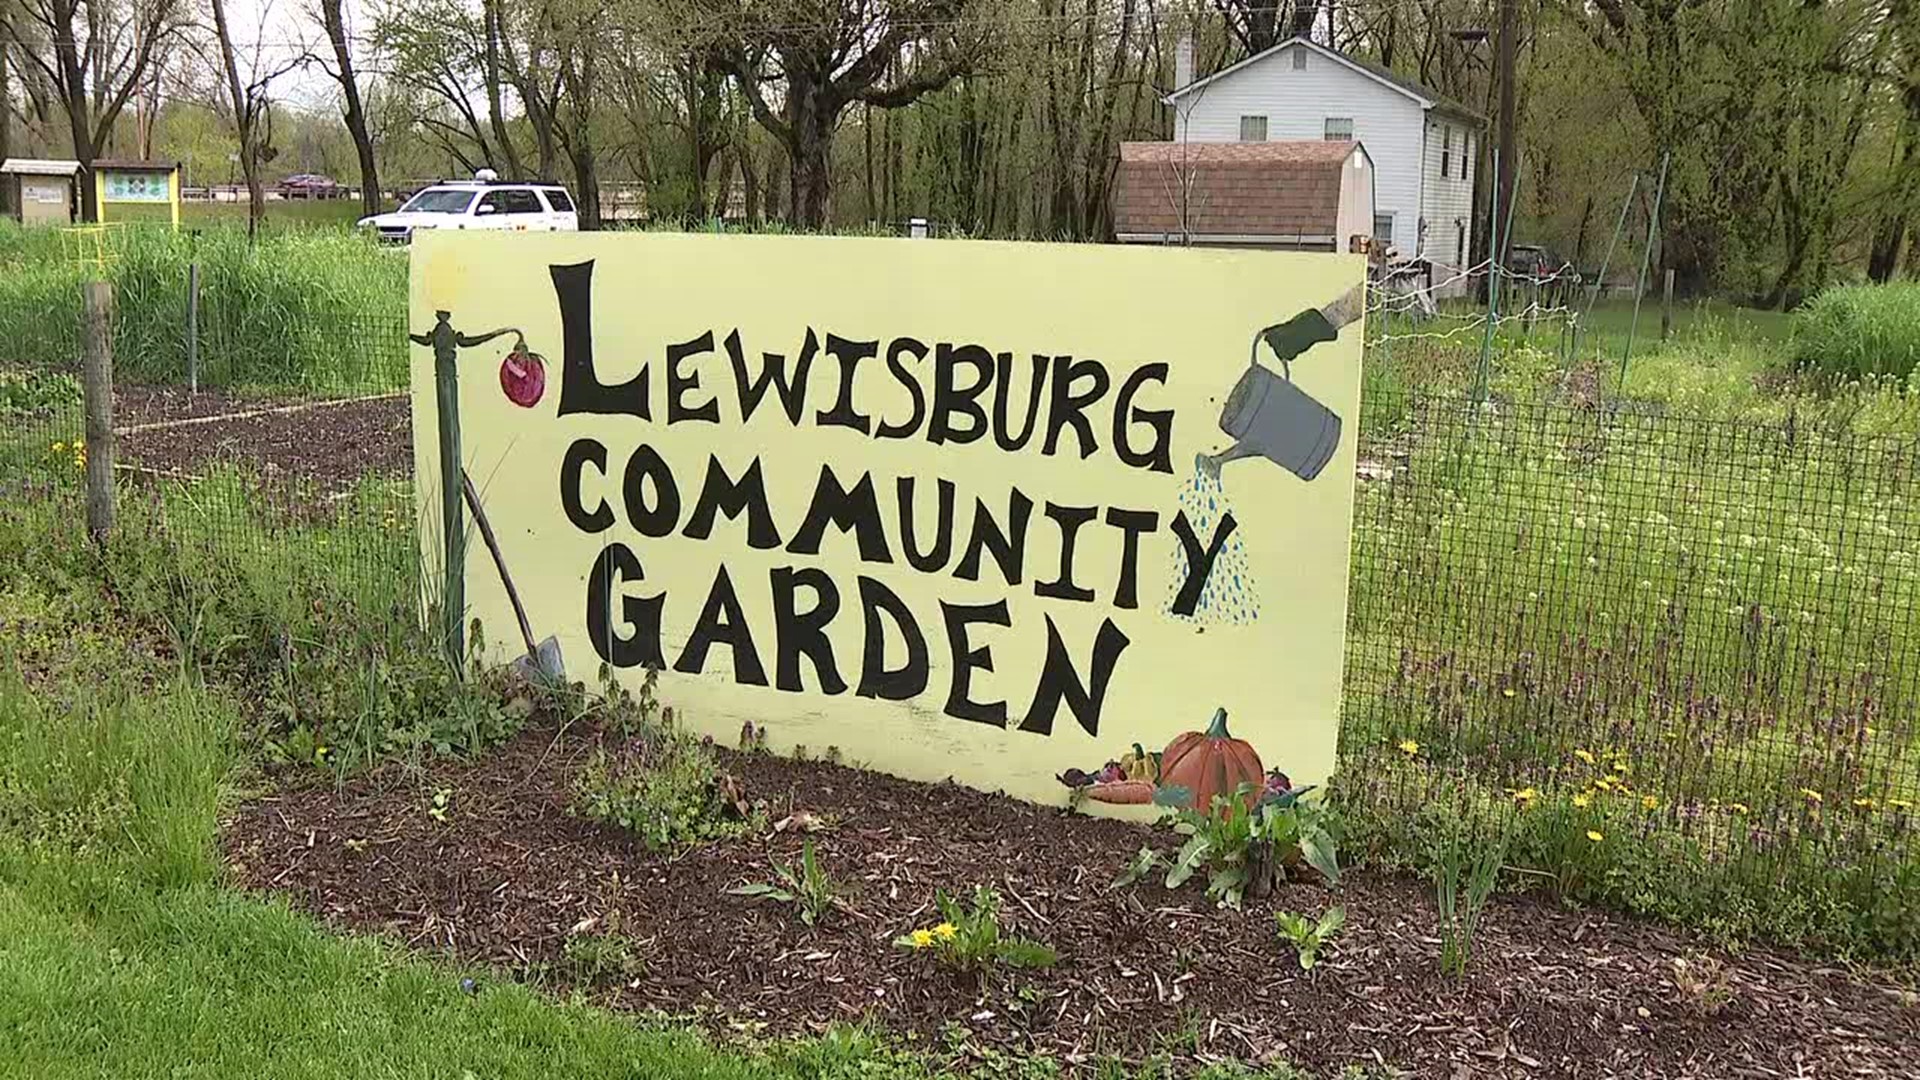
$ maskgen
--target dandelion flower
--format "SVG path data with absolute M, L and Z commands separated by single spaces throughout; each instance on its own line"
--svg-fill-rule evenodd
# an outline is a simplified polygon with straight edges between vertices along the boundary
M 1511 687 L 1501 689 L 1504 698 L 1512 698 L 1515 696 L 1515 692 Z
M 931 933 L 932 937 L 942 940 L 953 940 L 957 934 L 957 929 L 951 922 L 944 922 L 932 928 Z
M 1804 787 L 1798 790 L 1808 801 L 1817 804 L 1824 802 L 1823 795 L 1818 791 Z
M 1642 805 L 1643 809 L 1651 811 L 1657 809 L 1659 804 L 1658 799 L 1652 795 L 1645 795 L 1642 800 Z
M 1739 815 L 1746 815 L 1750 810 L 1746 804 L 1739 802 L 1730 802 L 1725 805 L 1728 809 Z
M 1891 808 L 1898 810 L 1909 810 L 1913 809 L 1914 805 L 1910 800 L 1902 799 L 1889 799 L 1887 805 Z
M 1873 809 L 1877 804 L 1876 800 L 1871 797 L 1864 797 L 1860 798 L 1856 798 L 1852 801 L 1852 805 L 1858 808 L 1867 809 Z
M 914 929 L 910 935 L 910 943 L 912 948 L 928 948 L 934 943 L 934 936 L 932 931 L 927 929 Z
M 1615 772 L 1624 774 L 1630 771 L 1627 761 L 1623 758 L 1614 761 L 1612 766 Z
M 1514 801 L 1523 808 L 1531 805 L 1538 797 L 1538 790 L 1530 786 L 1520 790 L 1509 789 Z
M 62 441 L 57 441 L 52 444 L 52 451 L 55 453 L 62 453 L 66 451 L 66 444 Z
M 1595 764 L 1595 756 L 1588 750 L 1583 748 L 1574 750 L 1574 756 L 1589 765 Z
M 1577 808 L 1586 808 L 1590 806 L 1591 802 L 1591 797 L 1583 793 L 1574 796 L 1571 803 Z
M 1588 830 L 1585 835 L 1591 842 L 1598 843 L 1604 841 L 1605 838 L 1603 833 L 1597 830 Z
M 1409 739 L 1405 739 L 1398 744 L 1398 749 L 1403 753 L 1410 757 L 1418 754 L 1420 750 L 1420 744 L 1416 741 Z

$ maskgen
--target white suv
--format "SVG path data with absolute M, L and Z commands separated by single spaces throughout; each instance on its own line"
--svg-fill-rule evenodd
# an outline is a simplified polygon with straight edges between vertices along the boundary
M 578 217 L 574 202 L 563 187 L 550 184 L 500 182 L 490 170 L 483 170 L 471 181 L 445 181 L 420 190 L 396 211 L 360 219 L 358 226 L 376 230 L 382 242 L 408 243 L 414 230 L 439 229 L 501 231 L 578 231 Z

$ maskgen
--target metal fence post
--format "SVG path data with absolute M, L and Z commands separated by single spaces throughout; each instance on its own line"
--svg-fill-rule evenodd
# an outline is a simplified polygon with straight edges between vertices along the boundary
M 112 531 L 115 515 L 113 481 L 114 456 L 112 346 L 111 334 L 113 293 L 111 283 L 98 281 L 83 285 L 83 298 L 86 324 L 82 373 L 85 421 L 85 508 L 88 534 L 96 543 L 105 539 Z
M 198 263 L 194 261 L 189 264 L 187 308 L 187 374 L 190 393 L 198 393 L 199 306 L 200 286 Z
M 1653 249 L 1658 230 L 1670 160 L 1670 151 L 1663 155 L 1661 170 L 1647 232 L 1647 241 L 1641 269 L 1636 283 L 1633 310 L 1621 364 L 1618 388 L 1623 391 L 1636 331 L 1641 304 L 1647 285 L 1647 275 L 1650 269 Z

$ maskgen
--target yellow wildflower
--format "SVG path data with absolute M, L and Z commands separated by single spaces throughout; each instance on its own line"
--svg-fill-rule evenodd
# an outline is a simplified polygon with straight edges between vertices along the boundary
M 1657 809 L 1659 803 L 1657 798 L 1652 795 L 1645 795 L 1642 800 L 1642 805 L 1643 809 L 1651 811 Z
M 910 935 L 911 948 L 928 948 L 934 943 L 934 937 L 932 931 L 925 929 L 914 929 Z
M 1804 787 L 1798 790 L 1807 800 L 1813 803 L 1818 804 L 1823 802 L 1823 795 L 1818 791 Z
M 1597 830 L 1588 830 L 1586 833 L 1587 838 L 1592 842 L 1597 843 L 1604 841 L 1604 834 Z
M 1605 791 L 1610 790 L 1614 782 L 1612 778 L 1603 776 L 1594 780 L 1594 786 L 1601 791 Z
M 1749 808 L 1746 804 L 1739 802 L 1730 802 L 1725 805 L 1728 809 L 1739 815 L 1744 815 L 1749 812 Z
M 1860 798 L 1856 798 L 1852 801 L 1852 805 L 1858 808 L 1867 809 L 1873 809 L 1877 804 L 1876 799 L 1869 797 L 1864 797 Z
M 1588 750 L 1583 748 L 1574 750 L 1574 756 L 1578 758 L 1589 765 L 1595 764 L 1595 756 Z
M 1623 758 L 1614 760 L 1613 767 L 1614 771 L 1624 774 L 1630 771 L 1627 761 Z
M 1538 797 L 1538 790 L 1530 786 L 1520 790 L 1509 789 L 1511 795 L 1515 802 L 1524 808 L 1531 805 Z
M 1398 749 L 1405 754 L 1409 756 L 1414 756 L 1418 754 L 1420 749 L 1420 744 L 1416 741 L 1409 739 L 1401 741 L 1398 745 Z
M 944 922 L 932 928 L 931 933 L 933 937 L 943 940 L 953 940 L 957 934 L 957 929 L 951 922 Z
M 52 452 L 59 453 L 65 452 L 66 448 L 66 444 L 62 441 L 57 441 L 52 444 Z
M 1507 688 L 1502 688 L 1502 694 L 1504 698 L 1513 698 L 1515 695 L 1515 691 L 1511 687 Z
M 1899 810 L 1912 810 L 1915 804 L 1909 800 L 1903 799 L 1889 799 L 1887 805 L 1891 808 Z
M 1572 803 L 1576 808 L 1587 808 L 1591 803 L 1591 797 L 1584 793 L 1573 796 Z

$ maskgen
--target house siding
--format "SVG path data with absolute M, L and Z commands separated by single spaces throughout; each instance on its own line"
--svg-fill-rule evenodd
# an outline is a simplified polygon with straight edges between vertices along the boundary
M 1460 118 L 1430 111 L 1427 117 L 1426 153 L 1422 169 L 1421 215 L 1429 224 L 1425 244 L 1418 250 L 1434 263 L 1434 283 L 1442 295 L 1456 295 L 1467 290 L 1465 281 L 1451 281 L 1473 257 L 1473 185 L 1474 153 L 1478 148 L 1479 133 Z M 1449 131 L 1452 145 L 1448 174 L 1442 177 L 1441 162 Z M 1455 222 L 1460 222 L 1460 236 L 1456 239 Z M 1456 252 L 1464 250 L 1464 258 L 1456 258 Z M 1442 281 L 1450 281 L 1446 288 L 1439 289 Z
M 1352 117 L 1354 138 L 1366 148 L 1374 169 L 1374 205 L 1377 213 L 1394 215 L 1392 242 L 1402 253 L 1414 252 L 1422 206 L 1422 167 L 1426 109 L 1415 99 L 1329 57 L 1308 49 L 1306 68 L 1294 70 L 1293 52 L 1307 48 L 1298 44 L 1281 47 L 1214 82 L 1206 84 L 1175 100 L 1175 141 L 1227 142 L 1239 140 L 1241 116 L 1266 115 L 1268 140 L 1320 139 L 1328 116 Z

